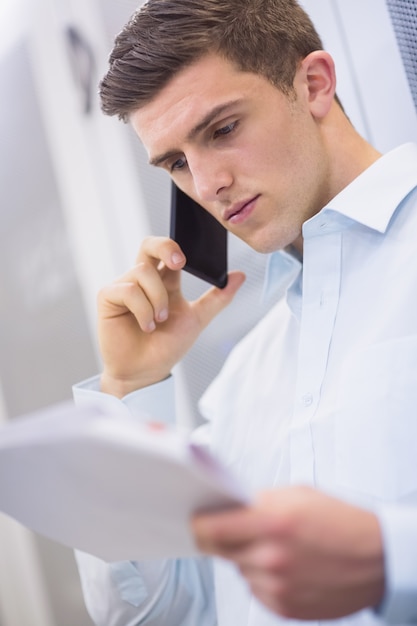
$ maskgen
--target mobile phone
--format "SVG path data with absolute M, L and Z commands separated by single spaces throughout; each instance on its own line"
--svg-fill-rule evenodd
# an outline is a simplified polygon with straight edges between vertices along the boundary
M 170 233 L 170 237 L 179 244 L 187 259 L 184 269 L 190 273 L 220 288 L 224 288 L 227 283 L 227 230 L 201 206 L 193 200 L 172 183 Z

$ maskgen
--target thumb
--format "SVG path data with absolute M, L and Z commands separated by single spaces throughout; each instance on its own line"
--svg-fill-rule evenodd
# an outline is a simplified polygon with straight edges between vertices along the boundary
M 218 313 L 230 304 L 239 289 L 244 282 L 246 277 L 244 273 L 239 271 L 234 271 L 229 273 L 228 278 L 228 282 L 225 288 L 221 289 L 214 287 L 205 292 L 200 298 L 193 302 L 193 308 L 200 322 L 202 328 L 206 327 Z

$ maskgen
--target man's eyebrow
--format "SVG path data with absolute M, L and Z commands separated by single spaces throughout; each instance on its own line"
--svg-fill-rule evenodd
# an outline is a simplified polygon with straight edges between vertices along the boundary
M 170 150 L 170 151 L 154 157 L 149 160 L 149 164 L 153 166 L 158 166 L 165 161 L 179 154 L 179 150 Z
M 218 105 L 210 110 L 202 119 L 200 122 L 191 129 L 187 136 L 187 140 L 189 141 L 193 139 L 210 125 L 218 116 L 223 114 L 230 108 L 234 107 L 242 101 L 240 100 L 235 100 Z M 150 159 L 149 163 L 154 166 L 157 166 L 166 160 L 178 154 L 181 151 L 173 149 L 175 150 L 170 150 L 160 155 L 158 155 Z
M 198 124 L 192 128 L 187 137 L 188 140 L 194 139 L 193 138 L 208 127 L 216 118 L 224 113 L 229 109 L 237 105 L 242 100 L 235 100 L 229 102 L 218 105 L 208 112 Z

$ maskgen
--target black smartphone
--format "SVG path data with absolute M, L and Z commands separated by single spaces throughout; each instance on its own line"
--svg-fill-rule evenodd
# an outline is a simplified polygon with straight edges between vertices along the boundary
M 202 207 L 183 192 L 174 184 L 172 184 L 170 232 L 170 237 L 179 244 L 187 259 L 184 269 L 190 273 L 220 288 L 224 288 L 227 283 L 227 230 Z

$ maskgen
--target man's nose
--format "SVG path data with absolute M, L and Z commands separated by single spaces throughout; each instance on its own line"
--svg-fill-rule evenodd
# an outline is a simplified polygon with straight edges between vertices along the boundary
M 217 155 L 211 155 L 209 158 L 201 157 L 193 159 L 191 163 L 187 161 L 191 172 L 196 195 L 201 202 L 212 202 L 221 199 L 221 192 L 231 186 L 233 179 L 230 168 L 226 164 L 223 159 L 216 158 Z

